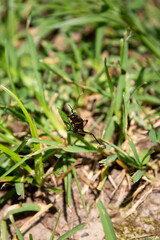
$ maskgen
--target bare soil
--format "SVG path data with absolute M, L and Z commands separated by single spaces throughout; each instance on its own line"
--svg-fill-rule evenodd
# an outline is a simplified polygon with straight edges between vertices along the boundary
M 82 165 L 77 168 L 77 172 L 87 209 L 88 210 L 84 210 L 75 180 L 73 178 L 72 187 L 72 206 L 70 209 L 65 202 L 65 197 L 63 193 L 59 195 L 49 192 L 48 196 L 39 190 L 34 193 L 32 197 L 26 197 L 25 202 L 29 203 L 32 202 L 40 203 L 44 205 L 51 203 L 54 205 L 51 208 L 37 219 L 34 222 L 31 226 L 28 226 L 24 234 L 25 240 L 29 239 L 29 234 L 32 233 L 34 240 L 45 240 L 50 239 L 51 233 L 57 220 L 59 208 L 63 210 L 58 224 L 56 229 L 55 238 L 56 239 L 80 223 L 86 223 L 86 226 L 69 239 L 82 240 L 100 240 L 105 239 L 102 225 L 100 219 L 97 207 L 97 201 L 100 199 L 104 204 L 111 218 L 119 240 L 128 239 L 147 239 L 147 237 L 152 236 L 152 239 L 156 239 L 155 236 L 160 237 L 160 173 L 157 174 L 154 181 L 151 181 L 145 178 L 139 182 L 134 184 L 129 182 L 129 175 L 116 164 L 109 169 L 108 178 L 100 193 L 96 188 L 99 181 L 99 175 L 95 180 L 95 176 L 99 168 L 99 164 L 97 161 L 96 169 L 91 169 L 91 165 Z M 19 228 L 31 218 L 35 213 L 26 213 L 22 214 L 16 215 L 16 224 Z M 3 214 L 13 202 L 22 202 L 17 200 L 9 201 L 1 210 L 1 218 Z M 10 223 L 8 227 L 10 238 L 14 236 L 14 230 Z M 59 188 L 63 184 L 59 183 Z

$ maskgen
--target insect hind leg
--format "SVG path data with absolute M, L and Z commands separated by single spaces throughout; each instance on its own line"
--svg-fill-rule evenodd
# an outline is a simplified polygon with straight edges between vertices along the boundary
M 98 141 L 98 140 L 93 133 L 85 131 L 79 130 L 78 133 L 84 136 L 86 134 L 92 135 L 96 141 L 97 141 L 99 145 L 104 145 L 104 144 Z
M 103 143 L 99 142 L 99 141 L 95 136 L 94 134 L 89 132 L 88 134 L 92 135 L 99 144 L 100 145 L 105 145 Z

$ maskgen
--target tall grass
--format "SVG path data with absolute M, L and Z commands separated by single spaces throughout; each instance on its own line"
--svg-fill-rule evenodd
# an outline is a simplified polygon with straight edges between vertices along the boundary
M 45 187 L 45 163 L 52 155 L 55 162 L 53 174 L 58 177 L 64 172 L 64 188 L 67 204 L 72 206 L 72 176 L 75 179 L 84 209 L 86 209 L 85 200 L 80 188 L 80 184 L 76 173 L 77 153 L 100 153 L 102 157 L 101 161 L 105 168 L 105 175 L 99 189 L 101 189 L 105 183 L 108 165 L 118 158 L 127 166 L 131 167 L 135 174 L 133 179 L 136 183 L 144 173 L 147 177 L 148 162 L 153 151 L 138 153 L 132 138 L 128 133 L 130 121 L 134 120 L 136 125 L 150 132 L 149 136 L 154 143 L 159 143 L 160 132 L 155 131 L 152 120 L 155 116 L 159 116 L 160 92 L 159 78 L 160 74 L 159 67 L 160 48 L 159 37 L 159 16 L 160 12 L 157 6 L 151 2 L 139 1 L 106 1 L 82 0 L 67 2 L 63 0 L 41 1 L 2 1 L 0 3 L 0 65 L 0 116 L 0 182 L 12 182 L 16 188 L 10 189 L 0 200 L 3 205 L 15 192 L 25 199 L 25 189 L 26 183 L 37 187 Z M 90 136 L 82 137 L 78 135 L 67 133 L 64 121 L 70 121 L 67 117 L 67 103 L 78 108 L 73 111 L 84 110 L 90 111 L 87 105 L 88 98 L 98 99 L 93 103 L 92 114 L 95 123 L 89 131 L 93 131 L 98 128 L 97 137 L 106 145 L 106 149 L 99 147 Z M 130 147 L 127 153 L 123 149 L 123 144 L 127 140 Z M 2 224 L 4 240 L 6 237 L 6 224 L 3 219 Z M 146 110 L 146 104 L 155 112 L 149 116 Z M 52 187 L 48 188 L 57 194 L 63 190 Z M 103 217 L 103 206 L 99 204 L 102 219 Z M 145 115 L 145 119 L 140 118 L 142 111 Z M 80 225 L 76 228 L 75 232 L 84 226 Z M 22 130 L 18 133 L 18 125 Z M 12 224 L 16 229 L 13 219 Z M 98 129 L 99 123 L 102 127 Z

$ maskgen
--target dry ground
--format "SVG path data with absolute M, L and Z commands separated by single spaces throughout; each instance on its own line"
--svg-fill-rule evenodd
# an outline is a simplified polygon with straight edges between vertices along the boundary
M 3 206 L 0 211 L 0 221 L 5 213 L 12 205 L 19 203 L 36 203 L 40 204 L 42 210 L 39 215 L 33 215 L 36 213 L 22 213 L 15 216 L 17 226 L 24 231 L 24 238 L 29 240 L 29 233 L 32 233 L 34 240 L 49 240 L 58 216 L 58 212 L 61 208 L 62 211 L 58 225 L 56 229 L 55 238 L 56 239 L 80 223 L 86 223 L 85 227 L 69 239 L 78 240 L 100 240 L 105 239 L 97 207 L 97 201 L 100 199 L 104 204 L 112 220 L 117 236 L 119 240 L 143 239 L 144 240 L 151 236 L 153 240 L 160 235 L 160 174 L 159 147 L 153 144 L 148 137 L 148 133 L 131 122 L 128 132 L 134 141 L 138 152 L 142 149 L 155 149 L 155 153 L 151 156 L 150 163 L 155 159 L 159 160 L 153 164 L 151 169 L 147 170 L 148 174 L 153 178 L 150 180 L 144 176 L 138 183 L 132 183 L 130 177 L 134 174 L 134 170 L 128 167 L 117 160 L 116 162 L 109 166 L 107 174 L 107 179 L 101 191 L 97 190 L 98 185 L 99 186 L 101 174 L 103 170 L 103 166 L 99 162 L 103 157 L 95 153 L 76 154 L 76 159 L 81 161 L 80 165 L 76 165 L 76 169 L 82 192 L 88 210 L 84 210 L 82 204 L 75 180 L 72 180 L 72 208 L 67 207 L 65 199 L 64 193 L 58 195 L 51 192 L 46 192 L 42 189 L 33 188 L 32 186 L 26 185 L 26 197 L 24 200 L 18 199 L 16 195 Z M 63 180 L 57 181 L 53 175 L 47 180 L 50 185 L 63 189 Z M 15 233 L 13 228 L 8 220 L 8 231 L 9 239 L 13 238 Z M 158 117 L 153 123 L 154 127 L 157 128 L 160 126 L 160 120 Z M 125 152 L 128 148 L 128 143 L 124 141 L 123 148 Z M 1 190 L 1 196 L 6 192 L 8 185 L 6 188 Z
M 56 195 L 51 192 L 46 197 L 39 189 L 34 193 L 32 197 L 26 197 L 26 202 L 28 203 L 32 202 L 43 203 L 45 207 L 47 204 L 52 203 L 53 205 L 49 210 L 36 219 L 30 228 L 27 222 L 28 222 L 34 214 L 24 213 L 16 216 L 17 221 L 16 223 L 19 228 L 25 223 L 27 223 L 27 228 L 24 235 L 25 239 L 29 239 L 29 233 L 32 233 L 34 240 L 45 240 L 49 239 L 57 218 L 59 209 L 61 208 L 62 212 L 58 226 L 56 230 L 56 239 L 60 236 L 80 223 L 83 222 L 87 223 L 86 227 L 79 231 L 70 239 L 81 240 L 98 240 L 105 239 L 96 204 L 97 200 L 100 199 L 104 204 L 110 216 L 119 239 L 137 239 L 141 236 L 145 237 L 140 239 L 147 239 L 147 236 L 153 235 L 156 236 L 160 235 L 160 180 L 160 173 L 157 174 L 155 181 L 150 181 L 145 178 L 138 183 L 134 184 L 128 182 L 129 179 L 128 174 L 117 165 L 112 166 L 109 172 L 108 178 L 101 192 L 95 189 L 99 178 L 97 173 L 97 180 L 95 177 L 98 168 L 90 170 L 90 165 L 82 165 L 76 169 L 77 171 L 87 208 L 87 211 L 84 211 L 81 200 L 75 181 L 73 179 L 72 188 L 73 204 L 72 208 L 66 207 L 63 194 Z M 11 204 L 10 200 L 1 210 L 1 217 L 3 216 L 3 212 L 12 204 L 15 202 L 15 198 Z M 14 232 L 11 225 L 9 225 L 10 237 Z

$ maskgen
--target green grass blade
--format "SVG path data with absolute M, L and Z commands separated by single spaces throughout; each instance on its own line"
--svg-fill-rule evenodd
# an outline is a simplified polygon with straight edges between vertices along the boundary
M 21 156 L 20 158 L 18 154 L 7 147 L 1 144 L 0 145 L 0 150 L 4 153 L 11 158 L 11 161 L 12 159 L 14 163 L 16 163 L 20 161 L 21 161 Z M 27 172 L 31 174 L 32 170 L 30 167 L 31 166 L 28 166 L 25 162 L 22 166 Z
M 130 146 L 132 150 L 135 157 L 134 160 L 135 158 L 135 164 L 136 162 L 137 166 L 141 166 L 141 164 L 137 151 L 133 142 L 133 141 L 128 139 L 129 143 Z
M 12 78 L 11 72 L 10 71 L 9 56 L 9 51 L 8 46 L 10 45 L 8 40 L 7 42 L 6 40 L 5 49 L 5 58 L 6 62 L 7 70 L 8 75 L 11 87 L 15 95 L 17 95 L 17 93 L 14 82 Z
M 7 225 L 6 221 L 2 219 L 1 224 L 1 239 L 4 240 L 8 240 L 7 231 Z
M 106 159 L 99 161 L 99 163 L 103 163 L 105 166 L 109 166 L 110 163 L 114 162 L 117 158 L 118 156 L 115 154 L 113 154 L 109 156 L 108 155 L 107 159 Z
M 33 238 L 32 234 L 29 234 L 29 240 L 33 240 Z
M 64 173 L 68 170 L 67 169 L 66 157 L 63 157 L 63 163 L 62 170 Z M 65 193 L 67 193 L 68 185 L 68 180 L 66 175 L 64 178 L 64 185 Z
M 104 136 L 104 139 L 111 141 L 113 134 L 115 130 L 115 121 L 113 116 L 108 122 L 107 120 L 107 124 L 105 125 L 107 125 Z
M 17 103 L 23 112 L 30 126 L 31 134 L 33 137 L 38 138 L 38 136 L 37 129 L 30 116 L 28 112 L 18 97 L 8 89 L 2 85 L 1 84 L 1 88 L 7 92 Z M 42 157 L 40 156 L 36 156 L 35 159 L 35 174 L 36 172 L 35 178 L 40 185 L 42 182 L 42 177 L 44 173 L 43 165 L 42 161 Z M 38 143 L 39 144 L 34 144 L 34 150 L 37 151 L 40 149 L 40 144 Z
M 123 93 L 124 88 L 125 84 L 125 73 L 123 73 L 125 72 L 121 73 L 120 77 L 119 77 L 117 89 L 116 98 L 116 104 L 115 113 L 120 124 L 120 119 L 121 121 L 119 111 L 122 105 Z
M 37 92 L 40 94 L 41 98 L 43 101 L 44 103 L 45 101 L 44 93 L 43 86 L 43 85 L 40 73 L 39 72 L 39 61 L 36 50 L 34 42 L 32 35 L 28 33 L 28 42 L 31 56 L 33 65 L 33 67 L 35 74 L 37 83 L 36 85 L 38 88 Z
M 129 6 L 125 5 L 128 7 L 126 8 L 121 9 L 122 17 L 123 18 L 125 19 L 126 23 L 128 23 L 131 28 L 136 36 L 137 36 L 137 38 L 141 40 L 141 41 L 153 54 L 159 58 L 160 56 L 160 47 L 158 39 L 157 39 L 153 37 L 152 38 L 152 34 L 147 34 L 146 30 L 141 23 L 140 19 L 137 16 L 137 14 L 134 14 L 130 9 L 129 11 Z
M 46 103 L 44 95 L 43 85 L 40 73 L 39 72 L 40 67 L 39 64 L 39 59 L 38 59 L 36 50 L 35 45 L 33 39 L 33 38 L 28 32 L 28 39 L 30 50 L 31 55 L 33 63 L 33 66 L 37 82 L 38 90 L 37 92 L 36 90 L 36 95 L 39 101 L 44 109 L 45 113 L 52 123 L 54 127 L 58 130 L 64 131 L 63 130 L 63 126 L 61 125 L 56 117 L 53 112 L 49 109 L 47 104 Z
M 121 52 L 120 56 L 121 58 L 121 62 L 120 64 L 122 69 L 126 71 L 127 71 L 128 59 L 128 42 L 129 36 L 125 35 L 125 36 L 121 41 Z
M 71 46 L 75 56 L 75 59 L 77 63 L 78 68 L 79 68 L 83 77 L 85 78 L 85 70 L 83 66 L 83 63 L 81 54 L 80 49 L 75 43 L 71 37 L 69 37 L 68 40 Z
M 58 194 L 62 193 L 64 191 L 62 189 L 58 189 L 54 187 L 48 187 L 44 188 Z
M 81 88 L 81 89 L 88 90 L 88 91 L 101 93 L 101 91 L 104 95 L 108 96 L 109 95 L 105 92 L 107 91 L 103 91 L 101 88 L 100 90 L 94 87 L 87 86 L 82 84 L 78 84 L 74 81 L 62 70 L 58 67 L 54 65 L 53 67 L 53 65 L 51 66 L 48 64 L 44 62 L 42 63 L 41 64 L 42 68 L 47 69 L 54 73 L 61 78 L 68 84 L 71 84 Z
M 12 92 L 4 86 L 2 85 L 0 85 L 0 87 L 10 95 L 17 103 L 23 112 L 30 126 L 32 136 L 34 137 L 38 137 L 37 130 L 28 112 L 18 97 Z
M 33 138 L 29 140 L 30 144 L 32 142 L 38 143 L 37 142 L 43 143 L 47 145 L 51 145 L 50 149 L 61 149 L 67 152 L 73 152 L 77 153 L 82 152 L 96 152 L 100 151 L 100 150 L 94 147 L 92 146 L 94 145 L 88 144 L 87 145 L 88 141 L 87 141 L 82 137 L 82 138 L 79 138 L 80 140 L 86 144 L 86 146 L 82 145 L 70 145 L 66 146 L 58 143 L 54 141 L 46 140 L 39 139 Z M 80 136 L 77 134 L 74 135 L 78 138 Z M 48 149 L 44 148 L 44 151 L 48 150 Z M 41 152 L 43 151 L 43 150 L 42 148 L 41 150 L 38 151 Z
M 140 158 L 141 161 L 143 165 L 146 165 L 149 161 L 151 157 L 151 154 L 155 152 L 155 150 L 150 150 L 148 153 L 148 150 L 142 150 L 143 155 L 142 156 L 143 158 L 142 159 Z M 140 151 L 140 153 L 141 153 L 141 152 Z M 144 152 L 144 153 L 143 154 L 143 152 Z
M 99 28 L 98 26 L 96 30 L 95 45 L 95 56 L 96 62 L 100 64 L 101 60 L 101 56 L 102 46 L 103 42 L 104 34 L 105 27 L 103 26 L 99 26 Z
M 144 171 L 138 170 L 137 170 L 132 177 L 131 180 L 132 181 L 135 183 L 139 181 L 143 175 L 144 173 Z
M 75 153 L 82 152 L 95 152 L 99 151 L 95 148 L 94 149 L 89 147 L 80 146 L 68 146 L 66 147 L 62 145 L 57 143 L 57 142 L 47 140 L 35 139 L 34 138 L 29 141 L 31 142 L 36 142 L 34 143 L 40 142 L 45 143 L 49 145 L 54 145 L 52 146 L 41 149 L 36 152 L 34 152 L 34 151 L 27 155 L 18 162 L 8 170 L 1 176 L 0 175 L 0 179 L 2 179 L 13 171 L 18 167 L 24 163 L 26 161 L 34 156 L 41 154 L 43 152 L 47 152 L 45 151 L 52 150 L 61 149 L 67 152 L 71 152 Z M 31 173 L 32 175 L 34 174 L 32 173 Z
M 28 32 L 28 39 L 30 50 L 31 55 L 33 63 L 33 66 L 37 82 L 38 90 L 37 92 L 36 90 L 36 95 L 39 101 L 44 109 L 45 113 L 52 123 L 54 127 L 58 130 L 64 131 L 62 126 L 57 119 L 53 112 L 49 109 L 47 104 L 46 103 L 44 95 L 43 85 L 40 73 L 39 72 L 40 67 L 39 64 L 39 59 L 38 59 L 36 50 L 35 45 L 33 39 L 33 38 Z
M 121 148 L 117 146 L 114 144 L 113 144 L 106 140 L 104 140 L 102 141 L 115 149 L 118 155 L 118 156 L 122 158 L 122 160 L 124 160 L 126 164 L 129 164 L 130 166 L 137 167 L 137 163 L 136 163 L 135 159 L 126 154 L 125 152 L 121 150 Z
M 2 179 L 12 172 L 17 168 L 23 164 L 24 162 L 33 157 L 42 153 L 43 152 L 54 149 L 59 149 L 59 147 L 58 147 L 52 146 L 54 147 L 49 147 L 42 149 L 41 149 L 36 152 L 34 152 L 34 151 L 27 155 L 15 164 L 1 176 L 0 175 L 0 179 Z M 33 170 L 31 173 L 32 177 L 34 173 L 34 172 Z
M 78 225 L 71 230 L 69 231 L 59 238 L 56 240 L 63 240 L 67 239 L 78 231 L 82 229 L 86 226 L 86 224 L 82 223 Z
M 113 97 L 114 88 L 111 77 L 110 77 L 107 64 L 107 59 L 105 58 L 104 64 L 105 68 L 105 71 L 107 78 L 110 90 L 111 98 Z
M 125 134 L 126 132 L 127 134 L 128 122 L 129 106 L 130 99 L 129 88 L 130 88 L 129 83 L 129 81 L 126 77 L 125 79 L 125 87 L 124 91 L 125 91 L 123 95 L 123 103 L 124 101 L 123 113 L 122 117 L 121 130 L 119 144 L 121 145 L 123 141 Z
M 10 220 L 16 232 L 17 237 L 18 235 L 18 240 L 24 240 L 23 236 L 19 229 L 16 225 L 14 221 L 14 217 L 12 216 L 11 215 Z
M 12 1 L 8 1 L 7 6 L 7 20 L 5 25 L 7 37 L 12 41 L 14 41 L 17 30 L 18 24 L 16 13 L 17 12 L 16 3 L 17 2 Z M 1 2 L 1 7 L 3 6 L 3 2 Z
M 70 122 L 67 116 L 64 112 L 65 111 L 63 111 L 59 108 L 58 107 L 58 111 L 64 123 L 67 125 L 65 122 L 71 123 Z
M 155 129 L 151 129 L 149 133 L 149 136 L 152 142 L 155 144 L 157 143 L 157 138 L 156 134 Z
M 0 142 L 7 143 L 8 145 L 8 143 L 16 145 L 14 144 L 17 144 L 15 140 L 14 142 L 13 140 L 8 138 L 8 137 L 1 133 L 0 134 Z
M 160 144 L 160 129 L 158 129 L 157 138 L 157 140 Z
M 2 179 L 0 179 L 0 182 L 6 182 L 10 183 L 8 182 L 19 183 L 26 183 L 28 180 L 31 184 L 32 180 L 32 179 L 29 175 L 28 179 L 27 176 L 25 179 L 24 177 L 22 181 L 22 176 L 17 176 L 16 177 L 16 173 L 18 175 L 18 171 L 17 173 L 16 171 L 15 176 L 7 176 Z
M 135 97 L 137 101 L 140 101 L 152 104 L 153 105 L 160 105 L 160 101 L 159 97 L 153 95 L 143 94 L 144 95 L 140 94 L 137 94 Z
M 13 151 L 7 147 L 1 144 L 0 145 L 0 150 L 7 155 L 10 156 L 10 157 L 15 163 L 21 160 L 21 159 L 18 154 Z
M 37 204 L 31 204 L 25 203 L 20 205 L 18 206 L 20 207 L 11 210 L 7 212 L 7 213 L 4 218 L 5 221 L 9 216 L 14 214 L 23 212 L 28 211 L 40 211 L 40 206 Z
M 104 166 L 102 170 L 101 168 L 101 177 L 100 182 L 97 188 L 100 192 L 101 191 L 107 178 L 108 166 Z
M 50 65 L 44 62 L 41 62 L 41 66 L 45 69 L 47 69 L 54 73 L 61 78 L 67 82 L 65 83 L 71 84 L 75 84 L 70 78 L 67 73 L 66 73 L 57 66 L 55 65 L 50 66 Z
M 61 209 L 60 208 L 58 215 L 58 217 L 55 224 L 52 234 L 50 238 L 50 240 L 54 240 L 54 236 L 55 234 L 56 228 L 58 224 L 61 213 Z
M 86 211 L 86 207 L 84 198 L 82 194 L 80 186 L 76 172 L 76 169 L 74 168 L 73 167 L 72 172 L 74 177 L 76 181 L 77 186 L 80 194 L 83 206 L 83 207 Z
M 118 83 L 116 97 L 116 115 L 118 118 L 120 123 L 119 112 L 120 108 L 121 108 L 123 96 L 123 93 L 125 85 L 126 72 L 127 66 L 128 50 L 128 46 L 127 39 L 125 38 L 120 42 L 122 42 L 121 45 L 121 65 L 122 71 L 118 81 Z
M 21 150 L 22 152 L 22 150 L 26 145 L 29 138 L 27 135 L 25 138 L 24 136 L 24 138 L 20 145 L 16 148 L 15 153 L 19 153 Z
M 105 234 L 106 240 L 117 240 L 113 226 L 109 216 L 102 202 L 99 200 L 97 204 L 97 205 L 99 212 L 100 217 L 103 227 L 104 232 Z
M 94 15 L 85 17 L 74 18 L 60 22 L 60 21 L 56 23 L 50 24 L 47 28 L 51 30 L 59 28 L 64 28 L 62 29 L 67 28 L 68 30 L 68 27 L 77 26 L 83 26 L 83 28 L 85 23 L 85 25 L 87 24 L 91 24 L 101 22 L 99 23 L 104 22 L 108 21 L 107 20 L 106 15 L 105 17 L 103 16 Z M 40 35 L 41 35 L 39 31 L 38 33 Z
M 13 197 L 15 193 L 15 189 L 14 188 L 10 190 L 2 196 L 0 198 L 0 205 L 3 204 L 9 199 L 13 198 Z
M 108 111 L 107 116 L 105 120 L 106 129 L 105 130 L 104 138 L 105 140 L 109 140 L 109 142 L 112 138 L 113 132 L 114 134 L 115 126 L 115 117 L 112 115 L 114 115 L 114 111 L 115 101 L 116 100 L 115 97 L 114 97 L 111 103 L 110 107 Z
M 45 114 L 52 124 L 54 128 L 55 129 L 63 136 L 65 136 L 65 133 L 63 125 L 61 123 L 54 112 L 51 111 L 51 108 L 50 110 L 46 103 L 44 103 L 44 102 L 41 98 L 39 94 L 40 93 L 35 94 L 37 95 L 37 99 L 38 99 L 40 103 L 43 108 Z M 55 140 L 60 141 L 58 137 L 55 138 L 57 139 Z
M 72 172 L 71 171 L 69 172 L 68 173 L 66 177 L 67 177 L 67 189 L 66 196 L 67 202 L 70 208 L 72 205 L 72 187 L 71 189 L 72 183 L 71 185 L 72 181 Z
M 22 200 L 23 198 L 24 200 L 25 196 L 24 183 L 20 182 L 19 183 L 15 183 L 15 187 L 17 195 L 21 196 Z

